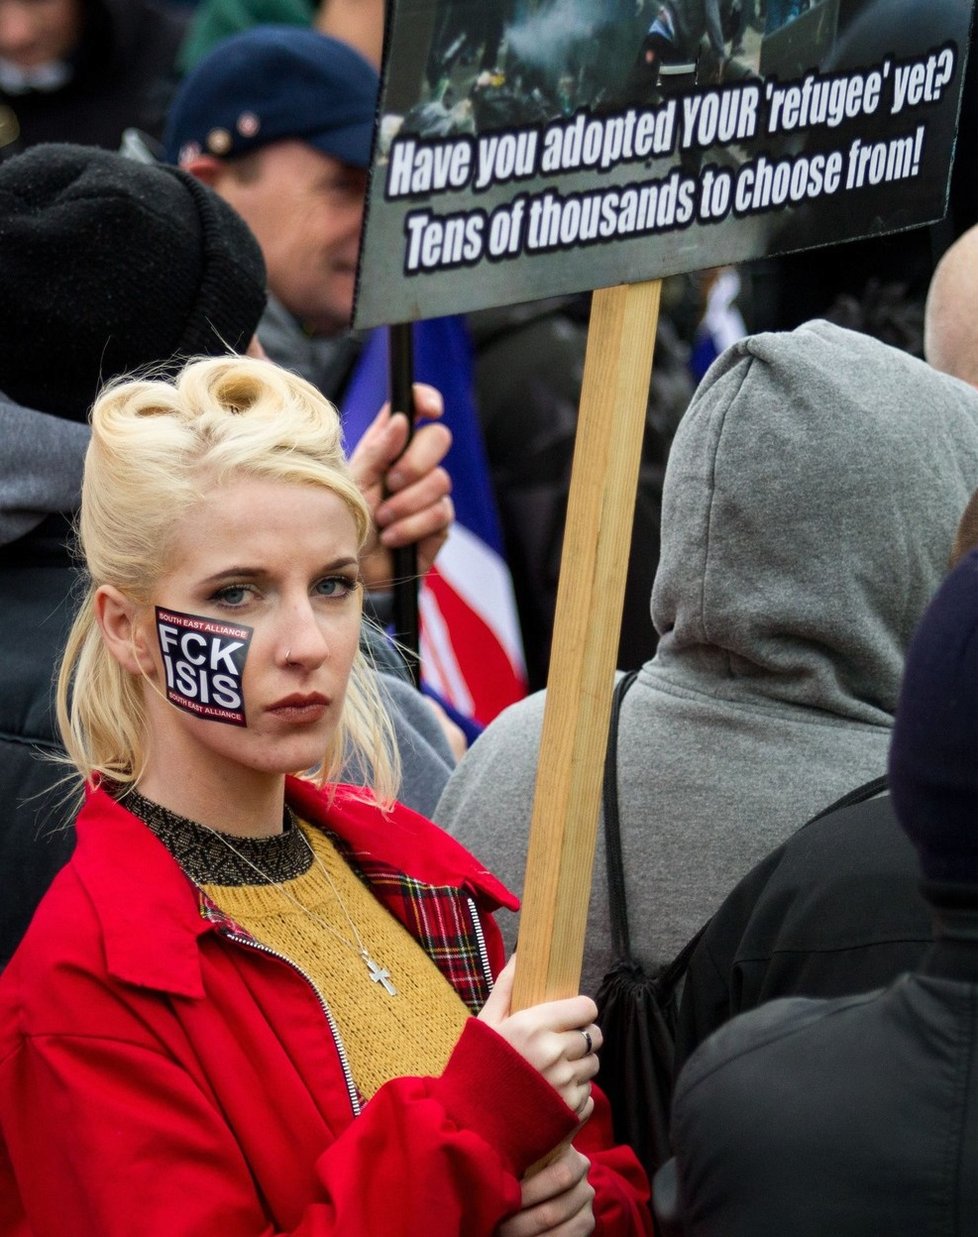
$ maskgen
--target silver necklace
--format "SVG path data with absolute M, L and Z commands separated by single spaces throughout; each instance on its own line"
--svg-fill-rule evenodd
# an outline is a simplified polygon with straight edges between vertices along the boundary
M 227 848 L 262 878 L 263 883 L 275 889 L 298 910 L 358 955 L 365 964 L 372 982 L 380 985 L 390 997 L 398 994 L 392 982 L 389 970 L 377 963 L 370 953 L 335 883 L 290 810 L 291 826 L 298 830 L 314 864 L 323 875 L 347 921 L 355 939 L 355 944 L 321 917 L 304 905 L 279 883 L 271 881 L 258 865 L 233 845 L 224 834 L 207 826 L 202 826 L 222 841 Z

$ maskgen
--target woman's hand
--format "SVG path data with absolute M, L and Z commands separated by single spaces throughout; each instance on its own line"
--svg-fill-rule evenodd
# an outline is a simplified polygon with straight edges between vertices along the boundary
M 593 1022 L 597 1010 L 593 1000 L 583 995 L 533 1006 L 514 1014 L 510 1012 L 515 966 L 515 955 L 500 974 L 479 1018 L 490 1026 L 541 1073 L 583 1123 L 589 1118 L 593 1109 L 590 1084 L 598 1069 L 598 1060 L 595 1052 L 602 1043 L 601 1031 Z
M 552 1237 L 584 1237 L 593 1232 L 595 1225 L 592 1207 L 594 1190 L 587 1180 L 589 1160 L 568 1143 L 554 1160 L 523 1180 L 520 1210 L 498 1227 L 495 1237 L 536 1237 L 541 1234 L 548 1234 Z

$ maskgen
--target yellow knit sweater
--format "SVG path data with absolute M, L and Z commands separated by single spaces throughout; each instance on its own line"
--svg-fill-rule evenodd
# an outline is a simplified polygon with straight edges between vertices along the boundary
M 335 1018 L 359 1091 L 367 1099 L 386 1081 L 404 1075 L 437 1075 L 442 1071 L 469 1014 L 458 995 L 414 939 L 377 900 L 345 862 L 328 837 L 300 821 L 300 827 L 339 893 L 341 904 L 317 862 L 299 877 L 273 885 L 200 885 L 210 899 L 261 942 L 299 966 L 313 982 Z M 388 995 L 381 983 L 373 982 L 346 914 L 352 919 L 371 958 L 388 971 L 397 995 Z

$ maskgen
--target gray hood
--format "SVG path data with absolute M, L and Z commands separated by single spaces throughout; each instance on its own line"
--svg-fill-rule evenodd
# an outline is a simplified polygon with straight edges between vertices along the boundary
M 660 565 L 652 591 L 652 618 L 662 638 L 653 665 L 659 678 L 692 691 L 748 705 L 801 705 L 854 721 L 889 725 L 895 709 L 903 659 L 911 633 L 945 572 L 957 522 L 978 482 L 978 391 L 872 338 L 815 320 L 789 333 L 766 333 L 740 341 L 717 359 L 702 382 L 674 439 L 664 487 Z
M 73 515 L 79 506 L 84 459 L 90 435 L 88 426 L 22 407 L 0 394 L 0 546 L 9 544 L 28 534 L 49 515 Z

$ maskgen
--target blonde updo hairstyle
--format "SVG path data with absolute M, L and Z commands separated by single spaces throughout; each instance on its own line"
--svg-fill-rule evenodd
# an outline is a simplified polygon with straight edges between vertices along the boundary
M 191 361 L 173 380 L 125 380 L 106 387 L 91 410 L 92 437 L 86 458 L 78 534 L 89 575 L 85 597 L 70 633 L 56 690 L 58 722 L 68 756 L 87 783 L 101 777 L 124 787 L 139 780 L 146 756 L 146 722 L 141 677 L 127 672 L 106 649 L 95 617 L 94 594 L 101 585 L 112 584 L 138 606 L 148 606 L 158 581 L 170 570 L 174 530 L 214 486 L 245 476 L 327 488 L 340 498 L 353 515 L 361 549 L 371 527 L 371 515 L 345 461 L 337 412 L 311 384 L 266 361 L 234 356 Z M 340 722 L 319 767 L 306 774 L 319 785 L 332 781 L 349 759 L 382 803 L 395 798 L 400 769 L 392 727 L 379 693 L 377 678 L 357 651 Z

